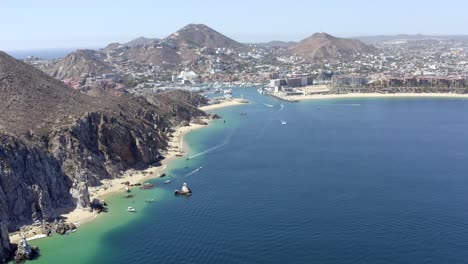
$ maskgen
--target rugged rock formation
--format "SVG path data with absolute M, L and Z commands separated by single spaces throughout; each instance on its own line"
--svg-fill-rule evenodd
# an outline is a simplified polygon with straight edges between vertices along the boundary
M 376 51 L 375 47 L 367 45 L 358 40 L 338 38 L 325 33 L 316 33 L 311 36 L 290 47 L 287 51 L 291 54 L 313 59 L 349 59 L 358 54 L 372 53 Z
M 27 260 L 31 260 L 37 257 L 39 250 L 37 247 L 33 247 L 28 244 L 26 240 L 26 237 L 22 237 L 18 245 L 14 260 L 16 264 L 17 263 L 23 263 Z
M 161 39 L 153 38 L 138 37 L 138 38 L 132 40 L 124 44 L 123 45 L 131 47 L 135 47 L 136 46 L 149 44 L 153 42 L 159 42 L 160 40 Z
M 8 227 L 6 223 L 2 221 L 0 221 L 0 263 L 3 263 L 12 258 L 13 254 L 13 246 L 10 244 L 8 234 Z
M 20 225 L 29 224 L 36 220 L 52 220 L 56 218 L 58 209 L 78 206 L 83 207 L 90 206 L 89 195 L 86 187 L 99 185 L 102 179 L 117 177 L 121 171 L 131 168 L 139 168 L 158 163 L 162 158 L 161 151 L 167 147 L 167 140 L 172 126 L 204 114 L 195 105 L 206 103 L 204 98 L 181 91 L 171 92 L 140 98 L 125 94 L 118 95 L 108 94 L 93 97 L 82 94 L 66 87 L 60 82 L 38 70 L 14 59 L 0 51 L 0 224 L 0 257 L 9 256 L 10 245 L 6 236 L 6 231 L 15 231 Z
M 113 67 L 105 61 L 105 54 L 99 51 L 91 50 L 78 50 L 71 53 L 64 58 L 60 60 L 54 65 L 50 68 L 45 70 L 48 74 L 59 79 L 75 79 L 84 78 L 88 76 L 99 76 L 103 74 L 110 73 L 114 71 Z

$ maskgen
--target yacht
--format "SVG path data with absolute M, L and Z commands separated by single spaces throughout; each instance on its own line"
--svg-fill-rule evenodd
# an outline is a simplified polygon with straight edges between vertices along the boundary
M 288 123 L 286 121 L 282 120 L 281 119 L 281 123 L 282 125 L 286 125 Z
M 136 209 L 132 207 L 128 207 L 127 210 L 129 212 L 136 212 Z

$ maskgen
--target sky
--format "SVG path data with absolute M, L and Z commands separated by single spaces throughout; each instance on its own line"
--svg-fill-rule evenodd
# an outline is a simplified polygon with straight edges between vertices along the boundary
M 126 42 L 139 36 L 163 38 L 189 23 L 203 23 L 240 42 L 264 42 L 272 40 L 297 41 L 322 30 L 333 35 L 344 37 L 375 35 L 411 34 L 454 35 L 468 34 L 468 0 L 425 1 L 399 0 L 384 1 L 372 0 L 326 0 L 318 1 L 296 0 L 232 0 L 228 1 L 216 0 L 180 1 L 168 0 L 163 1 L 157 0 L 84 0 L 76 1 L 54 0 L 0 0 L 0 51 L 66 48 L 98 48 L 114 42 Z

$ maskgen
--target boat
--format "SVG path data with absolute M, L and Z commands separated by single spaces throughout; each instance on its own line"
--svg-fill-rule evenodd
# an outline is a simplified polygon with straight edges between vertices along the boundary
M 151 203 L 155 202 L 155 199 L 146 199 L 145 202 L 147 203 Z
M 145 190 L 147 190 L 155 188 L 155 185 L 151 183 L 146 183 L 141 187 L 140 188 L 140 189 Z
M 168 180 L 164 181 L 164 184 L 168 184 L 171 183 L 171 180 Z
M 127 210 L 129 212 L 136 212 L 136 209 L 132 207 L 128 207 Z
M 274 106 L 270 104 L 263 103 L 264 105 L 268 107 L 273 108 Z
M 286 125 L 288 123 L 286 121 L 282 120 L 281 119 L 281 123 L 282 125 Z
M 129 193 L 130 191 L 129 187 L 127 186 L 125 186 L 125 192 Z
M 187 183 L 183 183 L 183 185 L 181 189 L 182 190 L 175 190 L 175 195 L 185 195 L 187 196 L 192 194 L 192 191 L 188 188 Z

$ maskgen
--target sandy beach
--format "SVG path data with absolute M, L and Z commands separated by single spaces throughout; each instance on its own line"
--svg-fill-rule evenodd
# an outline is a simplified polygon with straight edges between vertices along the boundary
M 440 98 L 468 98 L 468 94 L 443 93 L 396 93 L 392 94 L 372 93 L 352 93 L 348 94 L 326 94 L 324 95 L 318 94 L 299 96 L 289 96 L 286 98 L 300 101 L 305 100 L 328 99 L 351 98 L 387 98 L 396 97 L 394 98 L 403 97 L 408 97 L 421 98 L 425 97 Z
M 242 99 L 236 98 L 235 98 L 231 100 L 227 100 L 220 102 L 222 103 L 210 105 L 199 107 L 200 110 L 206 111 L 210 111 L 216 109 L 227 107 L 240 105 L 248 103 L 248 101 Z
M 164 153 L 165 159 L 161 161 L 160 166 L 154 166 L 142 171 L 134 170 L 128 170 L 120 178 L 102 180 L 102 185 L 89 188 L 90 198 L 92 200 L 96 198 L 103 201 L 108 196 L 120 192 L 124 192 L 125 188 L 124 182 L 129 182 L 132 184 L 141 183 L 150 179 L 160 177 L 166 170 L 169 163 L 174 159 L 184 155 L 188 151 L 188 147 L 184 142 L 184 136 L 190 132 L 208 126 L 206 125 L 191 123 L 189 126 L 184 126 L 176 127 L 168 143 L 168 150 Z M 67 223 L 72 223 L 77 226 L 90 221 L 99 216 L 96 212 L 91 212 L 87 209 L 76 209 L 72 210 L 62 209 L 68 213 L 61 214 Z M 235 99 L 223 101 L 218 104 L 205 106 L 198 108 L 204 111 L 210 111 L 216 109 L 244 104 L 248 102 L 244 100 L 233 98 Z M 28 240 L 44 238 L 39 227 L 31 226 L 24 226 L 21 231 L 25 234 Z M 9 234 L 11 243 L 18 243 L 20 239 L 20 231 Z M 201 120 L 209 124 L 210 118 L 204 118 Z

